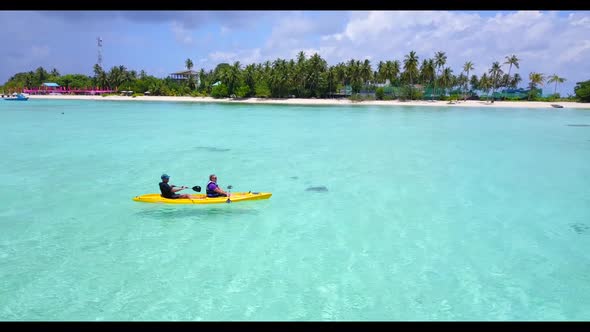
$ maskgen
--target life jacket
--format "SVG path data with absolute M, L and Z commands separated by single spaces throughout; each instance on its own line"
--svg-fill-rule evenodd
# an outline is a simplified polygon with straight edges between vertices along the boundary
M 218 197 L 219 195 L 220 194 L 214 191 L 209 189 L 209 184 L 214 183 L 216 185 L 216 189 L 218 187 L 217 184 L 210 180 L 206 187 L 206 193 L 207 197 Z

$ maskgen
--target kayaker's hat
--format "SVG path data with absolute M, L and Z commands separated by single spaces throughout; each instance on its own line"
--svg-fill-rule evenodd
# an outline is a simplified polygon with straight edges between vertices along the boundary
M 161 177 L 161 179 L 168 179 L 171 177 L 169 175 L 165 174 L 164 173 Z

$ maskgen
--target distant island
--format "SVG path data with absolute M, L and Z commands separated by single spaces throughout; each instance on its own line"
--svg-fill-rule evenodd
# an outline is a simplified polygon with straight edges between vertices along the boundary
M 136 96 L 210 97 L 216 99 L 230 98 L 236 100 L 252 98 L 265 99 L 344 99 L 352 101 L 442 101 L 457 102 L 470 100 L 499 101 L 590 102 L 590 81 L 578 82 L 574 90 L 575 94 L 563 97 L 558 92 L 559 84 L 567 80 L 555 74 L 547 75 L 537 72 L 530 72 L 526 82 L 517 71 L 521 60 L 515 55 L 506 56 L 504 60 L 494 62 L 480 78 L 472 73 L 477 65 L 467 60 L 458 72 L 446 66 L 447 60 L 446 52 L 436 52 L 432 58 L 420 60 L 415 51 L 411 51 L 402 60 L 380 61 L 375 71 L 369 60 L 351 60 L 331 66 L 317 53 L 308 57 L 301 51 L 294 60 L 279 59 L 243 66 L 240 62 L 218 64 L 214 70 L 193 70 L 193 61 L 187 58 L 184 64 L 185 70 L 173 73 L 164 79 L 149 75 L 144 71 L 129 70 L 124 66 L 116 66 L 107 71 L 97 64 L 93 68 L 94 75 L 71 74 L 61 75 L 57 69 L 47 71 L 42 66 L 33 71 L 18 73 L 11 77 L 0 89 L 3 95 L 18 92 L 23 92 L 32 95 L 95 95 L 110 96 L 115 95 Z M 546 86 L 553 92 L 544 96 L 542 88 Z M 526 83 L 526 89 L 520 87 L 521 83 Z

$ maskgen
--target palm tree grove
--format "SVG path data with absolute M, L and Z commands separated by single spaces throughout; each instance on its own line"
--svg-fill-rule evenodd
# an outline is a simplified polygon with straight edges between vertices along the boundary
M 520 68 L 521 59 L 515 54 L 506 56 L 504 61 L 495 61 L 488 65 L 466 61 L 460 70 L 454 70 L 447 65 L 447 54 L 439 50 L 429 58 L 420 58 L 415 51 L 411 51 L 399 60 L 380 61 L 374 67 L 367 58 L 363 61 L 353 59 L 330 66 L 318 53 L 308 56 L 301 50 L 293 60 L 280 59 L 244 65 L 239 62 L 218 64 L 214 69 L 193 71 L 194 63 L 189 57 L 184 62 L 185 71 L 181 79 L 168 77 L 160 78 L 148 74 L 143 70 L 138 72 L 121 65 L 106 70 L 97 64 L 93 65 L 93 75 L 75 74 L 61 75 L 56 68 L 48 71 L 41 66 L 35 70 L 14 74 L 0 89 L 6 93 L 20 91 L 25 88 L 37 87 L 46 82 L 55 82 L 65 88 L 103 87 L 117 91 L 128 90 L 140 95 L 146 94 L 164 96 L 208 96 L 216 98 L 347 98 L 354 100 L 466 100 L 470 99 L 495 100 L 516 100 L 548 101 L 564 99 L 569 100 L 590 101 L 590 81 L 578 82 L 574 90 L 575 94 L 562 98 L 558 86 L 567 80 L 555 73 L 549 76 L 542 73 L 532 72 L 527 75 L 528 81 L 523 82 L 523 77 L 515 71 Z M 552 90 L 550 94 L 541 94 L 546 82 Z M 476 71 L 484 72 L 480 77 L 472 73 Z

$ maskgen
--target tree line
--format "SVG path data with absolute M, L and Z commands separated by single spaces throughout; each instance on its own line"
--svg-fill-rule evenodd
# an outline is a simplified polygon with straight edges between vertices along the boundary
M 77 74 L 60 75 L 57 69 L 46 71 L 42 66 L 33 71 L 15 74 L 3 86 L 4 91 L 40 86 L 44 82 L 55 82 L 66 88 L 100 87 L 121 90 L 131 90 L 141 94 L 148 91 L 153 95 L 178 96 L 211 96 L 217 98 L 233 97 L 238 98 L 256 97 L 261 98 L 332 98 L 344 94 L 355 96 L 360 94 L 373 95 L 378 99 L 423 99 L 478 98 L 478 93 L 488 95 L 492 98 L 504 99 L 508 96 L 498 93 L 503 89 L 516 89 L 524 82 L 528 88 L 526 99 L 539 100 L 538 88 L 552 84 L 553 97 L 559 97 L 558 88 L 566 79 L 555 74 L 547 75 L 537 72 L 530 72 L 526 81 L 515 71 L 519 69 L 521 60 L 515 55 L 506 56 L 503 61 L 494 61 L 481 76 L 473 74 L 477 65 L 468 60 L 457 72 L 448 66 L 446 52 L 438 51 L 430 58 L 420 59 L 415 51 L 411 51 L 400 60 L 379 61 L 374 69 L 369 59 L 363 61 L 354 59 L 331 66 L 317 53 L 308 57 L 304 52 L 299 52 L 294 60 L 281 59 L 243 66 L 239 61 L 232 63 L 221 63 L 211 70 L 201 69 L 183 81 L 170 78 L 158 78 L 141 71 L 130 70 L 124 66 L 114 66 L 109 71 L 96 64 L 92 76 Z M 581 81 L 576 88 L 576 96 L 583 101 L 583 95 L 578 95 L 578 90 L 583 94 L 585 85 Z M 186 59 L 184 63 L 187 70 L 192 71 L 194 66 L 191 59 Z

